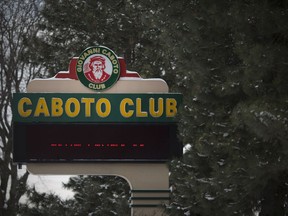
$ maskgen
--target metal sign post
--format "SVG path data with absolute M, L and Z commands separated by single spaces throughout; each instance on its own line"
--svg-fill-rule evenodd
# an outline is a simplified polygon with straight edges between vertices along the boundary
M 175 156 L 182 156 L 182 145 L 177 141 L 176 132 L 168 121 L 175 118 L 179 104 L 180 96 L 168 93 L 169 89 L 165 81 L 161 79 L 142 79 L 137 72 L 128 72 L 123 58 L 118 58 L 110 49 L 103 47 L 93 47 L 85 50 L 79 57 L 71 60 L 68 71 L 61 71 L 53 79 L 34 79 L 27 86 L 27 94 L 18 94 L 14 95 L 13 110 L 14 134 L 14 161 L 20 164 L 25 162 L 30 173 L 37 175 L 117 175 L 127 180 L 131 189 L 130 205 L 132 215 L 136 216 L 145 215 L 165 215 L 161 206 L 169 203 L 169 172 L 166 161 Z M 100 128 L 101 134 L 106 130 L 114 130 L 110 140 L 106 136 L 101 140 L 88 133 L 84 133 L 84 128 L 94 128 L 96 135 Z M 137 135 L 137 127 L 148 132 L 147 139 L 138 140 L 126 131 L 133 127 Z M 156 127 L 167 135 L 154 135 L 158 138 L 153 141 L 149 123 L 152 127 Z M 56 128 L 52 134 L 53 140 L 45 139 L 45 130 L 51 126 Z M 84 139 L 74 131 L 75 137 L 68 139 L 69 130 L 75 130 L 89 138 Z M 34 132 L 42 133 L 43 141 L 35 142 Z M 102 76 L 94 72 L 102 68 Z M 42 146 L 37 150 L 37 144 Z M 63 131 L 57 133 L 58 128 Z M 156 100 L 159 105 L 154 105 Z

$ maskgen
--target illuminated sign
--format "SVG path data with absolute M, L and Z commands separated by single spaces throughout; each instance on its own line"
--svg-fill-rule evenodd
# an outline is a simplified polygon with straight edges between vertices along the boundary
M 47 93 L 15 93 L 13 99 L 13 120 L 16 122 L 174 122 L 182 99 L 180 94 L 107 94 L 83 94 Z
M 68 162 L 129 161 L 165 161 L 182 155 L 182 145 L 177 138 L 177 126 L 176 117 L 182 98 L 180 94 L 161 93 L 155 94 L 146 93 L 140 94 L 99 94 L 79 93 L 75 94 L 67 93 L 15 93 L 13 99 L 13 123 L 14 161 L 20 163 L 43 162 Z
M 164 161 L 182 155 L 182 146 L 177 137 L 177 116 L 182 99 L 182 95 L 177 93 L 170 93 L 167 83 L 161 79 L 142 79 L 138 73 L 126 70 L 125 59 L 117 57 L 113 51 L 103 46 L 94 46 L 86 49 L 77 57 L 71 59 L 68 71 L 61 71 L 52 79 L 34 79 L 27 86 L 28 93 L 13 93 L 12 107 L 13 119 L 13 161 L 20 163 L 45 162 L 74 162 L 129 161 Z
M 182 147 L 177 138 L 177 125 L 174 123 L 170 124 L 164 123 L 155 124 L 145 123 L 107 123 L 95 124 L 91 123 L 87 124 L 71 123 L 70 124 L 64 123 L 15 123 L 13 132 L 17 134 L 14 138 L 14 161 L 19 163 L 32 162 L 70 162 L 127 161 L 165 161 L 182 155 Z

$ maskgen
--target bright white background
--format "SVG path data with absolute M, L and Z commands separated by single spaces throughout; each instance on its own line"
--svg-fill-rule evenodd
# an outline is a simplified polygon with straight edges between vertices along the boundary
M 72 177 L 73 176 L 65 175 L 67 176 L 59 175 L 36 175 L 30 174 L 28 178 L 28 183 L 30 187 L 35 187 L 38 192 L 52 193 L 58 195 L 63 199 L 65 199 L 72 198 L 74 194 L 71 190 L 68 190 L 63 187 L 63 183 L 67 183 L 70 177 Z M 18 170 L 20 175 L 22 175 L 26 170 L 26 166 L 22 166 L 22 167 L 23 168 Z

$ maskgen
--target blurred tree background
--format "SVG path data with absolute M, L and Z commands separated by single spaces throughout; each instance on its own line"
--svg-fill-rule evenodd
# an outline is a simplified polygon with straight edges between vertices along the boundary
M 11 103 L 13 93 L 18 92 L 25 91 L 26 86 L 31 79 L 44 74 L 42 65 L 38 63 L 33 63 L 29 57 L 30 53 L 34 52 L 32 43 L 35 42 L 31 39 L 36 35 L 39 29 L 38 24 L 40 20 L 39 1 L 32 0 L 28 3 L 20 0 L 11 1 L 7 0 L 1 0 L 0 3 L 0 91 L 0 142 L 0 216 L 12 216 L 16 215 L 19 208 L 19 201 L 27 189 L 26 185 L 29 173 L 27 171 L 22 175 L 18 175 L 17 165 L 12 162 L 12 146 Z
M 103 176 L 78 176 L 76 177 L 71 177 L 64 187 L 72 190 L 75 194 L 73 199 L 62 200 L 60 197 L 54 194 L 44 193 L 40 193 L 35 190 L 35 188 L 30 188 L 27 192 L 27 202 L 21 205 L 20 206 L 20 211 L 21 216 L 29 216 L 33 215 L 38 216 L 57 216 L 61 215 L 66 216 L 85 216 L 89 215 L 98 216 L 130 215 L 130 210 L 128 205 L 129 193 L 130 188 L 125 180 L 119 177 Z
M 67 68 L 71 58 L 78 55 L 87 47 L 94 45 L 102 45 L 107 46 L 126 59 L 128 69 L 137 71 L 144 77 L 160 77 L 167 81 L 172 91 L 182 92 L 184 96 L 183 108 L 180 113 L 179 135 L 183 139 L 186 151 L 182 159 L 175 159 L 169 164 L 171 172 L 170 180 L 173 190 L 171 196 L 171 204 L 166 206 L 167 214 L 199 216 L 235 215 L 284 216 L 288 214 L 288 169 L 288 51 L 288 0 L 235 0 L 204 1 L 190 0 L 168 1 L 101 0 L 97 1 L 63 0 L 46 0 L 37 2 L 41 13 L 37 17 L 37 33 L 24 37 L 25 58 L 20 61 L 43 67 L 50 77 Z M 59 201 L 59 197 L 46 194 L 39 194 L 31 188 L 27 193 L 28 199 L 27 204 L 21 205 L 20 214 L 27 215 L 49 215 L 48 207 L 74 215 L 82 215 L 77 210 L 81 208 L 83 215 L 130 215 L 127 206 L 128 187 L 122 179 L 115 180 L 104 177 L 79 176 L 71 179 L 65 186 L 76 192 L 73 200 Z M 83 188 L 83 182 L 88 183 L 89 188 Z M 1 69 L 7 60 L 1 60 Z M 2 69 L 1 76 L 9 74 Z M 1 27 L 6 23 L 0 19 Z M 93 191 L 93 195 L 86 192 Z M 1 170 L 1 183 L 3 175 Z

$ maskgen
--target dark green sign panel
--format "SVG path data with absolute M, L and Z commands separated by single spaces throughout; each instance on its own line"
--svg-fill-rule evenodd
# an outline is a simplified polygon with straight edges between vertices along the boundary
M 182 145 L 177 137 L 177 122 L 176 117 L 182 98 L 182 94 L 173 94 L 169 93 L 157 94 L 88 94 L 80 93 L 76 94 L 66 93 L 15 93 L 13 100 L 13 138 L 14 146 L 13 150 L 14 162 L 20 163 L 43 162 L 127 162 L 166 161 L 182 155 Z
M 16 122 L 138 122 L 165 123 L 174 122 L 182 99 L 182 95 L 177 93 L 149 94 L 90 94 L 78 93 L 80 94 L 70 93 L 15 93 L 13 99 L 13 121 Z

